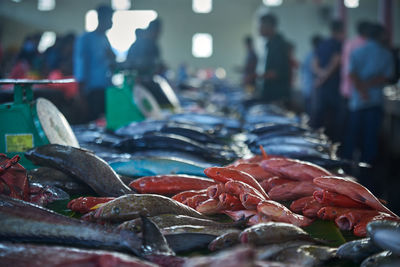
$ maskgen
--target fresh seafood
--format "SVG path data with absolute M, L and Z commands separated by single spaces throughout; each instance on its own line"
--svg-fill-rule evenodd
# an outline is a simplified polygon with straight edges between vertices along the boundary
M 383 221 L 373 221 L 368 224 L 367 229 L 368 235 L 375 244 L 384 249 L 390 250 L 396 255 L 400 256 L 400 222 L 388 221 L 381 220 Z
M 337 251 L 337 255 L 341 258 L 351 260 L 357 263 L 360 262 L 368 257 L 381 251 L 382 251 L 382 249 L 372 242 L 371 238 L 365 238 L 361 239 L 348 242 L 340 246 Z
M 303 210 L 307 203 L 313 202 L 314 198 L 313 196 L 307 196 L 298 199 L 292 202 L 290 206 L 290 210 L 296 213 L 302 213 Z
M 127 159 L 121 160 L 111 161 L 110 166 L 119 174 L 128 176 L 132 177 L 147 176 L 163 175 L 168 174 L 182 174 L 200 176 L 204 177 L 204 169 L 210 166 L 209 164 L 202 164 L 187 160 L 170 156 L 170 157 L 163 156 L 155 157 L 156 156 L 148 157 L 141 156 L 139 157 L 132 157 Z
M 28 179 L 30 183 L 39 183 L 43 185 L 47 185 L 57 187 L 70 194 L 87 194 L 91 195 L 95 193 L 93 191 L 89 186 L 83 182 L 56 169 L 52 168 L 44 167 L 39 168 L 27 171 Z
M 200 194 L 191 197 L 187 199 L 183 202 L 182 203 L 194 209 L 202 203 L 208 200 L 210 198 L 205 194 Z
M 262 194 L 265 199 L 269 199 L 269 196 L 267 194 L 257 181 L 250 175 L 246 173 L 232 169 L 227 168 L 223 167 L 212 167 L 204 169 L 204 172 L 207 176 L 213 179 L 217 182 L 225 183 L 230 181 L 233 180 L 240 181 L 247 184 L 251 186 Z
M 383 251 L 383 252 L 373 255 L 367 258 L 362 262 L 360 266 L 363 267 L 373 267 L 380 266 L 391 267 L 395 267 L 400 266 L 400 258 L 389 251 Z
M 303 227 L 311 224 L 313 220 L 303 216 L 294 213 L 280 203 L 273 201 L 268 200 L 258 203 L 257 210 L 261 217 L 268 220 L 280 222 L 284 222 L 293 224 L 297 226 Z
M 175 256 L 175 254 L 168 245 L 167 241 L 164 236 L 160 231 L 160 230 L 151 220 L 147 218 L 142 216 L 141 218 L 142 222 L 142 234 L 143 238 L 142 247 L 142 255 L 158 255 Z
M 323 168 L 311 163 L 303 161 L 293 159 L 283 158 L 272 158 L 261 161 L 261 165 L 265 170 L 274 174 L 280 177 L 285 178 L 302 181 L 312 181 L 314 178 L 322 176 L 332 175 L 331 173 Z
M 341 215 L 348 212 L 352 210 L 353 209 L 348 208 L 334 207 L 329 206 L 327 207 L 323 207 L 319 210 L 317 214 L 318 218 L 322 219 L 323 220 L 334 220 Z
M 304 245 L 297 248 L 296 247 L 288 248 L 282 251 L 275 256 L 274 259 L 280 261 L 287 263 L 295 264 L 299 266 L 317 266 L 322 264 L 322 263 L 332 259 L 336 257 L 336 249 L 328 247 L 311 245 Z
M 98 195 L 107 197 L 120 196 L 132 192 L 132 190 L 124 184 L 118 176 L 106 162 L 87 150 L 54 144 L 51 144 L 31 149 L 25 153 L 25 156 L 36 165 L 38 165 L 55 168 L 61 171 L 77 178 L 89 185 Z
M 275 243 L 273 244 L 267 245 L 257 248 L 257 259 L 265 261 L 270 259 L 277 255 L 280 252 L 288 248 L 299 247 L 305 245 L 310 245 L 315 243 L 311 241 L 301 240 L 291 240 L 293 241 Z
M 254 195 L 261 199 L 265 199 L 264 195 L 259 192 L 258 190 L 251 186 L 246 183 L 240 181 L 232 180 L 227 182 L 226 181 L 224 188 L 226 193 L 229 193 L 233 195 L 238 196 L 245 193 Z
M 226 223 L 222 223 L 207 219 L 202 219 L 188 216 L 184 215 L 166 214 L 150 217 L 148 218 L 160 228 L 163 228 L 181 225 L 206 226 L 212 226 L 218 228 L 231 228 L 240 226 L 243 222 Z M 142 232 L 142 220 L 139 218 L 128 221 L 121 223 L 118 228 L 128 230 L 135 232 Z
M 29 183 L 27 177 L 26 171 L 18 162 L 21 156 L 15 155 L 12 159 L 7 158 L 5 154 L 0 154 L 0 194 L 5 194 L 11 196 L 11 197 L 28 201 L 29 199 Z
M 281 185 L 286 183 L 296 181 L 294 180 L 285 178 L 281 178 L 277 176 L 273 176 L 275 177 L 272 177 L 262 181 L 260 181 L 260 184 L 266 192 L 269 192 L 273 187 Z
M 254 195 L 250 193 L 243 193 L 241 194 L 240 194 L 239 198 L 242 204 L 246 209 L 251 210 L 257 210 L 257 207 L 260 202 L 264 200 L 260 197 L 256 195 Z
M 257 212 L 254 210 L 249 210 L 245 209 L 247 210 L 242 210 L 234 211 L 226 210 L 222 212 L 227 215 L 232 219 L 235 221 L 239 221 L 238 220 L 250 218 L 257 215 Z
M 378 215 L 372 216 L 367 216 L 362 218 L 354 227 L 353 231 L 354 235 L 361 237 L 365 237 L 367 233 L 367 232 L 366 228 L 369 223 L 375 221 L 395 221 L 399 222 L 399 218 L 398 217 L 394 217 L 388 214 L 380 212 Z
M 224 209 L 223 205 L 222 204 L 219 200 L 220 199 L 209 199 L 201 203 L 196 207 L 196 211 L 197 211 L 202 214 L 208 215 L 215 214 L 222 212 Z
M 342 230 L 352 230 L 356 224 L 357 224 L 363 219 L 367 217 L 372 218 L 380 214 L 380 212 L 373 210 L 365 210 L 351 209 L 351 210 L 342 214 L 335 219 L 335 224 Z
M 226 193 L 223 193 L 219 196 L 219 200 L 222 205 L 223 208 L 227 210 L 241 210 L 244 208 L 240 200 L 237 196 L 230 194 Z
M 217 183 L 217 184 L 211 186 L 207 188 L 207 194 L 210 198 L 214 199 L 218 199 L 220 194 L 225 193 L 225 184 L 221 183 Z
M 316 218 L 320 209 L 323 208 L 323 205 L 319 203 L 315 200 L 309 201 L 311 202 L 306 203 L 302 211 L 303 215 L 309 218 Z
M 83 246 L 93 248 L 100 248 L 112 250 L 126 251 L 137 255 L 141 255 L 141 248 L 142 240 L 138 238 L 135 234 L 125 231 L 120 231 L 114 228 L 91 224 L 57 214 L 51 211 L 29 203 L 0 195 L 0 222 L 1 226 L 0 235 L 0 239 L 4 241 L 45 243 L 44 244 L 50 243 L 75 246 Z
M 189 190 L 200 190 L 208 188 L 210 186 L 215 184 L 214 180 L 199 177 L 195 176 L 183 175 L 160 175 L 156 176 L 148 176 L 137 179 L 131 182 L 128 186 L 135 190 L 139 193 L 151 193 L 163 195 L 174 195 L 181 192 Z
M 386 207 L 366 188 L 360 184 L 351 180 L 339 177 L 329 176 L 327 177 L 320 177 L 313 180 L 316 185 L 320 187 L 329 191 L 336 192 L 336 193 L 345 195 L 356 201 L 364 204 L 376 210 L 391 214 L 396 217 L 399 217 L 391 211 Z
M 217 237 L 212 241 L 209 243 L 208 248 L 211 251 L 215 251 L 225 249 L 231 247 L 235 245 L 240 244 L 239 237 L 241 231 L 237 230 L 238 231 L 231 231 L 223 234 Z
M 116 198 L 112 197 L 80 197 L 70 201 L 67 205 L 67 208 L 80 213 L 87 213 L 91 211 L 93 207 L 94 207 L 99 204 L 106 203 Z
M 273 174 L 266 171 L 258 164 L 256 163 L 240 163 L 242 164 L 232 165 L 226 166 L 232 169 L 233 169 L 247 173 L 257 180 L 257 181 L 261 181 L 269 178 L 274 176 Z
M 187 199 L 196 195 L 200 195 L 205 193 L 208 191 L 206 190 L 189 190 L 177 194 L 172 197 L 172 199 L 173 199 L 181 203 L 182 203 Z
M 170 214 L 185 215 L 200 218 L 205 218 L 204 216 L 195 210 L 167 197 L 153 194 L 131 194 L 127 195 L 124 195 L 109 202 L 96 209 L 93 215 L 94 219 L 101 221 L 121 222 L 137 218 L 141 216 L 150 217 L 163 214 Z
M 80 248 L 60 246 L 54 246 L 33 244 L 11 243 L 2 242 L 0 245 L 0 265 L 3 266 L 24 267 L 28 266 L 32 267 L 55 266 L 91 266 L 114 267 L 156 267 L 156 265 L 122 253 L 99 250 L 91 250 Z
M 279 185 L 274 187 L 269 191 L 268 190 L 268 194 L 272 200 L 279 201 L 285 201 L 298 199 L 302 197 L 308 196 L 312 196 L 314 192 L 315 191 L 321 189 L 312 182 L 308 181 L 292 181 L 294 182 L 290 182 Z
M 59 188 L 48 185 L 44 186 L 40 184 L 36 183 L 30 183 L 29 194 L 30 197 L 29 202 L 41 206 L 46 206 L 50 203 L 60 200 L 69 200 L 70 196 L 65 192 Z
M 316 242 L 310 235 L 300 228 L 292 224 L 287 223 L 273 222 L 269 222 L 265 223 L 261 223 L 250 227 L 244 230 L 240 235 L 240 241 L 243 243 L 253 244 L 254 245 L 259 246 L 290 241 L 297 240 L 301 240 L 305 241 Z
M 325 190 L 316 190 L 313 195 L 314 199 L 325 206 L 331 206 L 349 208 L 356 208 L 367 209 L 370 207 L 369 206 L 362 203 L 356 201 L 345 195 L 340 194 L 333 192 Z

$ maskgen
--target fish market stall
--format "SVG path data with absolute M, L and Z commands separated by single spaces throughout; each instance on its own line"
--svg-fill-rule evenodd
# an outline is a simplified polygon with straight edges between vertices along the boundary
M 215 84 L 213 94 L 215 99 L 187 94 L 181 99 L 182 109 L 179 113 L 169 113 L 161 118 L 132 122 L 113 130 L 94 124 L 73 126 L 72 130 L 80 147 L 51 142 L 33 147 L 22 154 L 36 168 L 30 169 L 18 163 L 21 155 L 10 157 L 0 154 L 0 264 L 16 266 L 272 266 L 370 266 L 388 263 L 394 266 L 399 263 L 400 218 L 366 188 L 344 173 L 343 168 L 357 163 L 341 159 L 336 155 L 337 146 L 321 131 L 311 130 L 306 118 L 277 106 L 245 102 L 246 95 L 238 88 Z M 193 108 L 193 103 L 197 103 L 197 112 Z

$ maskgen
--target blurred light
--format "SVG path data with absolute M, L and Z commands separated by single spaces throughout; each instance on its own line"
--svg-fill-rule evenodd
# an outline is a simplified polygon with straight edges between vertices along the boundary
M 115 10 L 127 10 L 131 8 L 131 0 L 113 0 L 111 1 L 112 3 L 112 8 Z
M 85 28 L 87 32 L 89 32 L 93 31 L 97 28 L 98 24 L 98 20 L 97 11 L 95 10 L 90 10 L 86 13 L 85 18 Z
M 128 50 L 130 47 L 136 40 L 135 30 L 138 28 L 147 28 L 150 22 L 157 18 L 157 13 L 153 10 L 124 10 L 120 11 L 115 11 L 113 15 L 113 26 L 106 34 L 111 45 L 114 51 L 117 55 L 118 61 L 124 61 Z
M 193 35 L 192 42 L 192 53 L 194 57 L 202 58 L 206 58 L 211 56 L 213 52 L 213 40 L 211 35 L 206 33 L 195 33 L 197 34 Z
M 56 40 L 56 33 L 51 31 L 47 31 L 42 34 L 42 35 L 38 45 L 38 51 L 41 53 L 45 52 L 49 47 L 53 46 Z
M 218 67 L 215 71 L 215 75 L 218 79 L 222 79 L 221 80 L 226 78 L 226 72 L 224 68 L 219 67 L 219 69 Z
M 282 4 L 283 0 L 263 0 L 264 5 L 271 6 L 278 6 Z
M 192 8 L 195 13 L 210 13 L 212 10 L 212 0 L 192 0 Z
M 22 1 L 20 0 L 11 0 L 16 3 L 20 3 Z
M 38 7 L 37 5 L 38 10 L 43 11 L 50 11 L 54 9 L 56 4 L 55 0 L 38 0 Z
M 121 73 L 117 73 L 112 76 L 112 84 L 116 86 L 122 86 L 124 81 L 124 75 Z
M 359 0 L 344 0 L 344 5 L 348 8 L 357 8 L 359 5 Z

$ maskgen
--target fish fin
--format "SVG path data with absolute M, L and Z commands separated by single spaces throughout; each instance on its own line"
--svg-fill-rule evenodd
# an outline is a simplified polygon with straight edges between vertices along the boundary
M 142 247 L 142 251 L 144 255 L 165 255 L 174 256 L 175 254 L 168 244 L 166 239 L 158 227 L 153 221 L 148 218 L 141 216 L 142 224 L 142 232 L 143 236 Z
M 259 146 L 262 153 L 264 159 L 268 159 L 268 156 L 262 145 Z

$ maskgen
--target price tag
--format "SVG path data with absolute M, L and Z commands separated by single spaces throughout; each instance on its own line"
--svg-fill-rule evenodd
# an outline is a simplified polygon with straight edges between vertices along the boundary
M 21 152 L 26 151 L 32 148 L 33 148 L 33 135 L 31 134 L 6 134 L 6 152 Z

